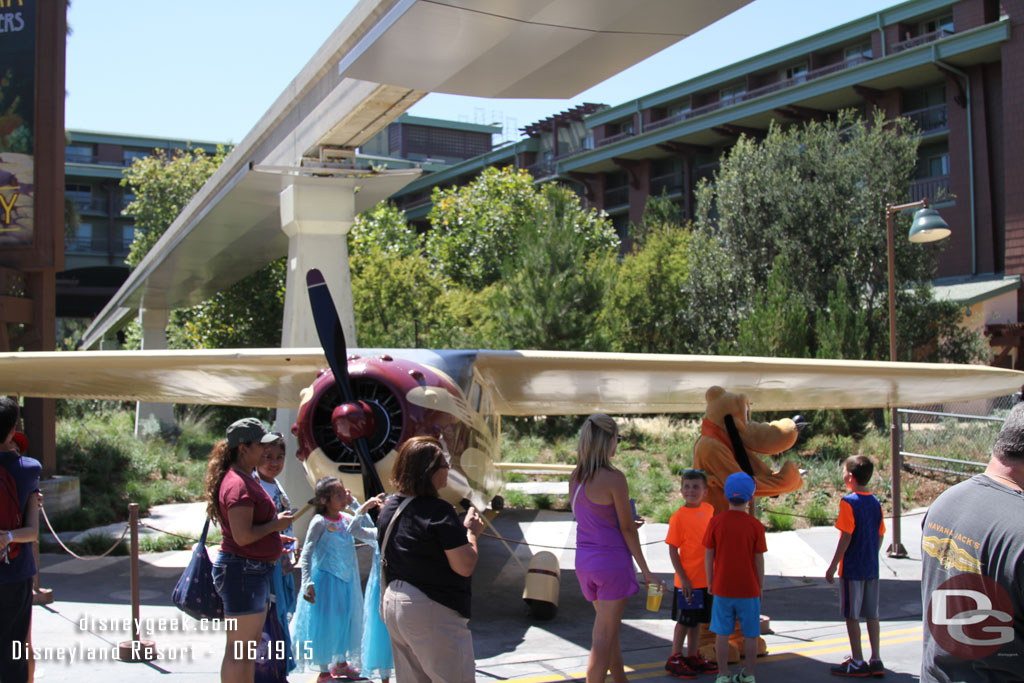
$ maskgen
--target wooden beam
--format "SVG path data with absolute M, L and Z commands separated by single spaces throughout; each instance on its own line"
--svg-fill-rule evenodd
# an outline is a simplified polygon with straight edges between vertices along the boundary
M 639 179 L 638 170 L 644 162 L 640 160 L 635 160 L 618 157 L 615 157 L 610 160 L 618 166 L 626 170 L 630 178 L 630 184 L 633 189 L 639 189 Z
M 759 140 L 764 138 L 768 132 L 766 130 L 732 124 L 725 124 L 721 126 L 713 127 L 712 130 L 717 133 L 724 136 L 737 138 L 743 135 Z
M 878 107 L 884 96 L 884 92 L 880 90 L 861 85 L 854 85 L 853 88 L 854 92 Z
M 706 146 L 674 141 L 668 141 L 655 145 L 661 150 L 681 156 L 693 156 L 700 152 L 711 152 L 712 148 Z
M 28 298 L 0 295 L 0 322 L 7 323 L 20 323 L 28 325 L 32 325 L 34 320 L 33 307 L 33 301 Z

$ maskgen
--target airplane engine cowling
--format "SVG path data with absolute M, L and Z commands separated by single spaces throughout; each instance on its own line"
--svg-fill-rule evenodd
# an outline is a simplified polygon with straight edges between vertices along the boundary
M 365 358 L 354 356 L 348 358 L 348 367 L 355 401 L 372 412 L 372 433 L 366 436 L 368 448 L 386 489 L 391 490 L 389 471 L 382 471 L 386 463 L 381 463 L 407 439 L 419 435 L 443 435 L 454 457 L 462 451 L 465 439 L 460 420 L 450 412 L 426 408 L 407 399 L 411 391 L 432 387 L 461 398 L 461 392 L 447 377 L 424 365 L 385 355 Z M 298 441 L 297 456 L 301 462 L 318 450 L 338 467 L 340 474 L 359 474 L 360 462 L 353 445 L 338 437 L 338 431 L 345 435 L 346 425 L 339 423 L 340 431 L 331 420 L 344 420 L 349 411 L 335 409 L 344 402 L 331 370 L 324 370 L 309 388 L 304 391 L 296 422 L 292 429 Z M 354 419 L 363 419 L 359 411 L 350 411 Z M 353 424 L 352 430 L 363 428 Z

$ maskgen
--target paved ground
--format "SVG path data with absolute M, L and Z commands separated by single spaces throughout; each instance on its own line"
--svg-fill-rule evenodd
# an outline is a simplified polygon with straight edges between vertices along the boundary
M 73 670 L 76 678 L 99 681 L 216 680 L 224 636 L 183 615 L 170 604 L 169 595 L 190 554 L 184 551 L 142 555 L 141 568 L 143 638 L 155 641 L 162 659 L 149 664 L 129 664 L 110 660 L 118 642 L 129 639 L 129 560 L 123 557 L 84 562 L 61 554 L 42 556 L 42 586 L 53 589 L 57 602 L 34 609 L 33 645 L 42 650 L 36 676 L 40 681 L 63 679 Z M 590 640 L 593 610 L 582 598 L 574 575 L 572 550 L 551 549 L 559 558 L 561 570 L 560 608 L 553 621 L 531 623 L 522 600 L 523 572 L 498 540 L 488 538 L 481 541 L 482 559 L 474 576 L 473 629 L 477 662 L 477 680 L 543 683 L 582 677 Z M 838 616 L 836 589 L 821 578 L 835 548 L 836 531 L 826 528 L 769 534 L 763 613 L 770 615 L 773 633 L 766 637 L 770 655 L 759 660 L 757 671 L 759 681 L 829 681 L 828 665 L 840 661 L 848 652 L 845 628 Z M 904 544 L 912 557 L 902 560 L 882 559 L 882 651 L 890 681 L 916 681 L 920 665 L 921 613 L 919 598 L 920 516 L 910 516 L 903 525 Z M 673 628 L 665 605 L 660 613 L 647 612 L 640 597 L 629 602 L 624 619 L 622 643 L 626 664 L 632 668 L 631 680 L 675 680 L 663 671 Z M 508 511 L 494 521 L 500 535 L 540 546 L 570 546 L 574 533 L 570 514 L 560 512 Z M 159 506 L 160 529 L 199 533 L 203 508 L 194 506 Z M 671 570 L 663 540 L 667 526 L 651 524 L 641 530 L 651 568 L 668 576 Z M 525 564 L 532 552 L 526 545 L 512 545 Z M 298 673 L 289 677 L 295 683 L 314 681 L 314 674 Z

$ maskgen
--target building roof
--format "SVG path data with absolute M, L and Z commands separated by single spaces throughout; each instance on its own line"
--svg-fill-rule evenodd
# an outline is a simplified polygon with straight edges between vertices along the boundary
M 954 301 L 965 306 L 969 306 L 989 300 L 1006 293 L 1015 291 L 1021 288 L 1021 277 L 1017 275 L 986 274 L 975 276 L 961 276 L 950 278 L 942 278 L 933 282 L 933 297 L 938 300 L 949 300 Z
M 469 132 L 491 134 L 500 134 L 503 130 L 502 123 L 480 124 L 442 119 L 414 116 L 407 114 L 401 114 L 393 123 L 432 127 Z

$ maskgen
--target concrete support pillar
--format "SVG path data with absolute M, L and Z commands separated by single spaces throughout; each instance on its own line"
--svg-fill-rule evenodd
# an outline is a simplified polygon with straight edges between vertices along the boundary
M 355 180 L 340 188 L 338 179 L 333 179 L 330 185 L 315 185 L 304 179 L 303 184 L 287 186 L 280 194 L 281 227 L 289 239 L 286 288 L 281 346 L 287 348 L 320 346 L 307 295 L 306 271 L 317 267 L 322 273 L 334 299 L 348 348 L 356 346 L 356 337 L 347 246 L 347 235 L 355 219 Z M 279 481 L 297 508 L 313 496 L 301 463 L 294 457 L 296 442 L 290 431 L 298 411 L 278 409 L 274 429 L 285 435 L 288 458 Z M 311 516 L 307 514 L 293 526 L 297 536 L 302 539 Z
M 142 308 L 139 314 L 139 320 L 142 331 L 142 350 L 167 350 L 166 328 L 169 320 L 169 311 L 159 309 L 153 310 Z M 162 425 L 174 425 L 173 404 L 163 403 L 136 402 L 135 436 L 139 436 L 142 423 L 154 418 Z

